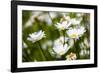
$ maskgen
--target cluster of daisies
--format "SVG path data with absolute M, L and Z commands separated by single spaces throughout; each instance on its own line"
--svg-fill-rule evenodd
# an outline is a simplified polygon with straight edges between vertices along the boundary
M 52 49 L 54 52 L 52 53 L 54 53 L 59 57 L 61 57 L 67 53 L 69 49 L 73 47 L 75 45 L 75 41 L 79 40 L 86 31 L 86 30 L 84 26 L 80 25 L 82 20 L 83 19 L 79 17 L 83 16 L 83 14 L 79 14 L 78 17 L 79 18 L 72 18 L 69 16 L 63 15 L 63 16 L 58 23 L 54 24 L 55 28 L 60 32 L 63 34 L 60 34 L 60 37 L 53 41 L 53 43 Z M 30 34 L 29 33 L 29 37 L 27 37 L 27 40 L 32 42 L 33 43 L 38 42 L 42 39 L 47 37 L 45 31 L 41 30 L 38 31 Z M 72 51 L 73 52 L 71 52 L 65 56 L 66 60 L 76 60 L 77 58 L 77 54 L 76 53 Z M 52 46 L 52 43 L 49 42 L 49 46 L 51 44 Z M 86 43 L 88 42 L 86 41 L 85 41 Z M 25 43 L 24 44 L 26 47 Z M 82 52 L 81 53 L 82 55 Z

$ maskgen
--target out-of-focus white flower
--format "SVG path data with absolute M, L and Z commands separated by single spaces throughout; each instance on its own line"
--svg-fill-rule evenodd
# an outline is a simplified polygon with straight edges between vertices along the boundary
M 85 38 L 84 41 L 84 43 L 88 49 L 90 46 L 90 44 L 87 38 Z
M 83 13 L 77 13 L 76 15 L 77 17 L 81 17 L 85 14 Z
M 51 18 L 53 19 L 57 17 L 57 13 L 55 12 L 49 12 Z
M 71 52 L 70 54 L 66 56 L 66 59 L 70 61 L 71 60 L 76 60 L 77 57 L 76 54 Z
M 27 52 L 29 54 L 32 52 L 28 49 Z
M 89 49 L 88 51 L 87 49 L 87 55 L 91 54 L 90 53 Z
M 81 50 L 80 52 L 80 56 L 84 56 L 85 54 L 84 50 Z
M 69 13 L 70 15 L 69 11 L 68 13 L 64 13 L 66 12 L 60 14 L 64 17 L 69 17 Z
M 40 16 L 40 15 L 44 13 L 40 11 L 34 11 L 33 10 L 32 15 L 34 15 L 34 17 Z
M 61 55 L 65 54 L 68 50 L 69 48 L 67 44 L 64 44 L 64 45 L 60 43 L 55 43 L 57 44 L 54 44 L 53 50 L 59 55 Z
M 82 19 L 82 17 L 76 18 L 70 18 L 70 16 L 63 15 L 64 19 L 70 22 L 70 24 L 76 25 L 81 23 Z
M 37 62 L 36 58 L 35 60 L 34 58 L 34 62 Z
M 80 28 L 74 28 L 67 31 L 67 33 L 70 38 L 77 39 L 83 35 L 85 31 L 86 31 L 84 27 L 81 26 Z
M 32 25 L 34 21 L 34 15 L 33 17 L 32 15 L 26 23 L 24 27 L 26 28 L 32 26 Z
M 83 49 L 88 49 L 90 46 L 90 44 L 87 38 L 84 38 L 84 41 L 79 44 L 80 48 Z
M 71 20 L 71 24 L 76 25 L 81 23 L 82 19 L 83 18 L 78 19 L 76 18 L 72 18 Z
M 65 16 L 67 17 L 63 16 L 65 17 L 61 18 L 60 23 L 58 23 L 55 25 L 59 30 L 63 30 L 68 29 L 69 26 L 71 25 L 70 18 L 69 16 Z
M 47 41 L 42 44 L 42 48 L 44 49 L 48 49 L 48 47 L 51 47 L 53 43 L 51 40 L 49 40 Z
M 71 20 L 70 16 L 67 16 L 65 15 L 63 16 L 64 20 L 70 21 Z
M 79 45 L 81 49 L 85 49 L 86 47 L 82 41 Z
M 90 51 L 85 49 L 82 49 L 80 52 L 80 56 L 83 56 L 91 54 L 90 53 Z
M 59 30 L 63 30 L 68 29 L 68 28 L 71 24 L 71 23 L 67 21 L 62 21 L 64 22 L 58 23 L 55 25 Z
M 25 48 L 27 48 L 28 47 L 26 43 L 24 41 L 22 47 Z
M 45 35 L 43 31 L 41 29 L 40 31 L 32 33 L 33 34 L 29 34 L 29 38 L 28 36 L 27 40 L 34 42 L 33 43 L 40 40 L 45 37 Z
M 46 42 L 48 46 L 52 46 L 53 42 L 50 40 L 49 40 Z
M 32 13 L 28 21 L 26 22 L 24 27 L 26 28 L 32 26 L 35 20 L 34 19 L 34 18 L 39 16 L 41 13 L 42 12 L 32 12 Z
M 40 16 L 38 16 L 38 18 L 40 21 L 44 21 L 49 25 L 53 24 L 52 23 L 52 21 L 48 14 L 43 14 Z
M 54 41 L 54 43 L 53 50 L 59 55 L 63 55 L 64 54 L 69 50 L 70 46 L 67 46 L 69 45 L 65 43 L 64 45 L 64 37 L 62 35 L 61 37 Z M 65 42 L 69 39 L 65 37 Z
M 42 44 L 42 47 L 45 51 L 47 48 L 47 44 Z

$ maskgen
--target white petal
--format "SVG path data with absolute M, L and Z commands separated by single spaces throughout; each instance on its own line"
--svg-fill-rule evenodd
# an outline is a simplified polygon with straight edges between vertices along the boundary
M 27 37 L 28 40 L 33 42 L 33 43 L 37 41 L 42 39 L 45 35 L 44 32 L 43 33 L 41 29 L 40 31 L 32 33 L 31 35 L 30 33 L 28 39 Z

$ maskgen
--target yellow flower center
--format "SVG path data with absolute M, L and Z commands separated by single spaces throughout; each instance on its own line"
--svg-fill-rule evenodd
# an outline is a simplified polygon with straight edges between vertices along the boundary
M 77 38 L 78 35 L 75 33 L 70 36 L 73 38 Z
M 64 30 L 65 29 L 64 26 L 60 29 Z

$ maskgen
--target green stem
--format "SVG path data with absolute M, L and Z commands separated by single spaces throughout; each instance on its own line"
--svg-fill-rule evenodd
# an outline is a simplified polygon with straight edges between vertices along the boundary
M 77 58 L 79 58 L 79 53 L 78 48 L 76 48 L 75 42 L 77 41 L 74 39 L 73 38 L 74 42 L 74 51 L 76 54 Z
M 64 43 L 63 45 L 65 45 L 65 31 L 63 29 L 63 31 Z
M 38 44 L 42 54 L 45 58 L 47 61 L 47 57 L 46 57 L 44 52 L 41 46 L 40 42 L 38 42 Z

